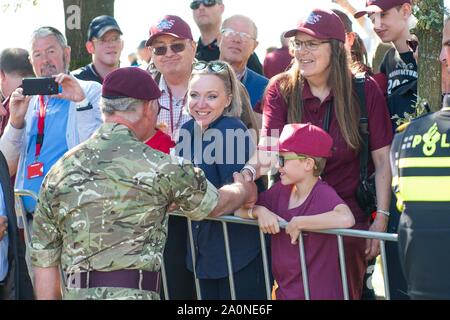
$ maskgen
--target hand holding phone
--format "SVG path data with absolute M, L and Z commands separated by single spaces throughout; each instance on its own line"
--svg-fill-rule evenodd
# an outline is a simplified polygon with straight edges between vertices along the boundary
M 51 77 L 42 77 L 40 78 L 24 78 L 22 81 L 23 95 L 27 96 L 40 95 L 56 95 L 61 92 L 61 88 L 59 84 L 55 80 L 55 78 Z

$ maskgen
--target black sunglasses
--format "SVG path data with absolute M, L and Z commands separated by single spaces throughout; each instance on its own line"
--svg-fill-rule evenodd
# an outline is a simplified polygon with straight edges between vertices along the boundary
M 186 44 L 184 43 L 176 43 L 168 46 L 163 46 L 153 47 L 153 53 L 158 56 L 162 56 L 166 54 L 168 49 L 169 46 L 171 50 L 171 51 L 175 53 L 178 53 L 184 51 L 186 47 Z
M 218 3 L 221 3 L 221 1 L 215 0 L 203 0 L 199 1 L 195 1 L 191 2 L 190 7 L 193 10 L 195 10 L 199 8 L 200 6 L 200 4 L 202 4 L 206 7 L 211 7 Z
M 406 40 L 406 42 L 408 46 L 412 51 L 414 53 L 415 53 L 417 49 L 419 44 L 418 41 L 417 41 L 413 39 L 410 39 Z

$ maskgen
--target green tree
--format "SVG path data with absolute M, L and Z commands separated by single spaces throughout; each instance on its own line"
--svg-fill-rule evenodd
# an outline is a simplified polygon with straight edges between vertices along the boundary
M 100 15 L 107 15 L 114 16 L 114 0 L 63 0 L 64 6 L 66 29 L 65 31 L 68 42 L 72 49 L 70 70 L 74 70 L 89 63 L 91 61 L 91 57 L 86 50 L 85 45 L 87 38 L 88 26 L 92 19 Z
M 423 99 L 418 99 L 420 103 L 425 98 L 433 111 L 439 110 L 441 106 L 441 65 L 439 61 L 439 56 L 441 48 L 443 21 L 445 9 L 443 0 L 415 0 L 415 9 L 414 13 L 418 20 L 415 32 L 419 40 L 420 45 L 419 50 L 419 56 L 418 69 L 419 73 L 418 84 L 418 96 Z

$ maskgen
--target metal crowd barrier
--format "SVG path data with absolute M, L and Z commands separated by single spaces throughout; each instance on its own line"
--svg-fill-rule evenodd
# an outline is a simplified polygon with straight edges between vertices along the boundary
M 397 234 L 382 233 L 348 229 L 328 229 L 326 230 L 303 230 L 299 236 L 299 245 L 300 261 L 305 298 L 306 300 L 310 300 L 310 293 L 308 279 L 308 272 L 306 264 L 306 258 L 303 237 L 304 232 L 314 233 L 331 234 L 337 236 L 338 244 L 339 259 L 344 297 L 345 300 L 349 300 L 349 294 L 346 270 L 344 244 L 343 237 L 353 237 L 380 240 L 380 251 L 385 290 L 385 296 L 386 300 L 390 300 L 389 280 L 386 261 L 386 251 L 385 247 L 386 241 L 398 242 L 398 238 Z M 228 271 L 231 296 L 232 300 L 236 300 L 236 294 L 234 282 L 230 251 L 227 224 L 234 223 L 254 226 L 258 227 L 257 221 L 244 219 L 232 216 L 223 216 L 219 218 L 208 218 L 204 220 L 221 222 L 224 230 L 225 249 L 227 260 Z M 269 267 L 270 263 L 267 256 L 267 250 L 264 235 L 260 230 L 260 235 L 267 299 L 271 301 L 271 296 L 272 288 L 269 277 Z M 165 274 L 164 262 L 163 260 L 162 276 L 164 289 L 166 294 L 166 299 L 171 299 L 167 288 L 167 278 Z M 188 229 L 191 252 L 195 252 L 194 247 L 194 243 L 192 235 L 191 220 L 188 218 Z M 198 300 L 202 300 L 199 281 L 195 276 L 196 291 Z M 281 222 L 279 227 L 284 229 L 288 224 L 285 222 Z M 183 217 L 187 219 L 185 215 L 172 213 L 171 215 L 179 217 Z M 192 257 L 195 275 L 195 256 L 193 253 Z
M 300 262 L 305 296 L 306 300 L 310 300 L 310 294 L 303 236 L 303 232 L 329 234 L 336 235 L 338 242 L 339 259 L 344 297 L 345 300 L 349 300 L 349 294 L 347 280 L 343 237 L 354 237 L 380 240 L 380 250 L 386 300 L 390 300 L 389 280 L 386 262 L 386 252 L 385 245 L 386 241 L 398 242 L 397 234 L 382 233 L 356 230 L 350 229 L 329 229 L 327 230 L 315 230 L 311 231 L 307 230 L 300 232 L 299 239 L 299 244 Z M 25 242 L 27 246 L 26 255 L 27 266 L 31 281 L 34 283 L 34 279 L 28 247 L 31 241 L 31 227 L 27 219 L 26 212 L 24 208 L 22 198 L 28 196 L 37 201 L 37 197 L 36 193 L 26 190 L 15 190 L 15 208 L 19 226 L 23 227 L 24 231 Z M 234 281 L 228 233 L 228 223 L 248 225 L 259 227 L 257 221 L 244 219 L 232 216 L 223 216 L 219 218 L 208 218 L 204 220 L 221 222 L 223 227 L 225 244 L 225 248 L 229 277 L 229 281 L 231 296 L 232 300 L 236 300 L 236 293 Z M 270 262 L 268 261 L 267 250 L 264 233 L 260 232 L 260 240 L 264 272 L 267 300 L 271 300 L 272 286 L 270 282 L 269 270 Z M 168 289 L 166 271 L 164 260 L 161 267 L 162 281 L 166 299 L 170 299 L 170 293 Z M 191 252 L 195 252 L 194 243 L 192 233 L 192 222 L 183 215 L 172 213 L 173 216 L 182 217 L 187 219 L 188 230 Z M 195 283 L 197 296 L 198 300 L 202 300 L 199 280 L 195 276 Z M 65 282 L 64 272 L 60 269 L 62 280 L 62 286 Z M 192 254 L 194 273 L 195 275 L 195 254 Z M 284 229 L 288 223 L 282 222 L 279 226 Z
M 14 191 L 15 201 L 15 208 L 17 219 L 17 224 L 19 228 L 23 228 L 24 232 L 24 238 L 26 247 L 25 254 L 25 259 L 28 271 L 32 285 L 34 286 L 34 275 L 31 262 L 30 254 L 28 248 L 31 241 L 31 228 L 30 221 L 28 221 L 27 216 L 23 203 L 23 197 L 30 197 L 34 200 L 37 201 L 38 196 L 35 192 L 27 190 L 21 190 L 17 189 Z

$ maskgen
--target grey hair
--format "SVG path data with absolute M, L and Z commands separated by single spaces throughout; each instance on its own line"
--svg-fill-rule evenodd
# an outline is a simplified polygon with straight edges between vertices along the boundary
M 50 36 L 54 36 L 57 40 L 61 47 L 62 48 L 64 49 L 68 47 L 68 44 L 66 39 L 62 33 L 57 29 L 53 27 L 47 26 L 43 27 L 41 27 L 36 30 L 32 33 L 30 44 L 33 44 L 37 39 L 44 38 Z
M 240 93 L 239 82 L 237 78 L 235 73 L 232 68 L 229 64 L 223 61 L 213 61 L 209 63 L 220 63 L 224 65 L 224 69 L 218 72 L 213 71 L 208 67 L 201 70 L 197 70 L 194 68 L 191 75 L 191 79 L 196 75 L 209 74 L 217 76 L 223 83 L 225 87 L 226 94 L 231 96 L 231 101 L 230 105 L 225 108 L 222 115 L 229 117 L 240 117 L 242 112 L 242 102 Z M 190 111 L 188 105 L 188 111 Z
M 229 24 L 230 20 L 237 18 L 240 18 L 247 21 L 252 27 L 254 31 L 254 38 L 257 39 L 258 39 L 258 29 L 254 21 L 248 17 L 244 15 L 236 14 L 238 15 L 235 15 L 231 16 L 223 21 L 221 29 L 225 28 L 228 22 Z
M 100 103 L 102 112 L 106 115 L 112 115 L 116 112 L 128 112 L 130 117 L 126 116 L 127 119 L 134 122 L 140 119 L 140 115 L 136 114 L 138 107 L 146 103 L 146 101 L 141 100 L 129 97 L 127 97 L 116 99 L 111 99 L 102 97 Z

